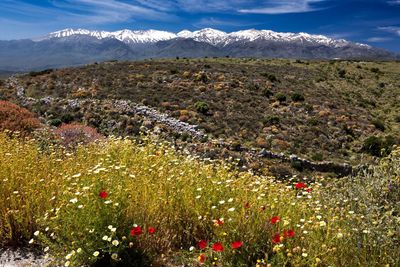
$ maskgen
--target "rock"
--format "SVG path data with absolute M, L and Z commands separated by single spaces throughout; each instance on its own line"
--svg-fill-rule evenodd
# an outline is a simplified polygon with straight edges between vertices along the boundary
M 35 267 L 46 266 L 52 261 L 50 259 L 46 259 L 43 255 L 39 255 L 31 250 L 24 248 L 8 249 L 4 249 L 0 248 L 0 266 L 5 267 L 20 267 L 31 266 Z

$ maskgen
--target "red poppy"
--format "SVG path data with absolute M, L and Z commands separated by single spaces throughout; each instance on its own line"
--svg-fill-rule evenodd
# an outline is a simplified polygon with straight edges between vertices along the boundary
M 251 203 L 247 202 L 244 207 L 247 209 L 250 208 L 250 204 Z
M 284 237 L 288 238 L 287 237 L 293 238 L 295 235 L 295 231 L 293 230 L 285 230 L 284 233 Z
M 131 231 L 131 235 L 134 236 L 140 236 L 138 235 L 142 234 L 142 230 L 140 226 L 138 226 L 134 227 Z
M 219 219 L 217 219 L 216 221 L 215 219 L 215 224 L 216 226 L 220 226 L 224 224 L 224 221 Z
M 275 224 L 279 222 L 280 221 L 280 217 L 279 216 L 276 216 L 272 217 L 270 221 L 272 223 L 270 224 Z
M 222 252 L 224 249 L 221 242 L 218 242 L 214 243 L 212 247 L 213 251 L 220 252 Z
M 233 249 L 237 249 L 243 246 L 243 242 L 239 240 L 232 242 L 231 247 Z
M 309 194 L 313 189 L 312 188 L 307 188 L 306 190 Z
M 200 240 L 198 243 L 198 247 L 202 250 L 206 248 L 208 243 L 207 242 L 206 240 Z
M 274 244 L 280 243 L 281 241 L 281 237 L 279 233 L 278 233 L 274 235 L 272 241 Z
M 299 182 L 295 184 L 296 189 L 302 189 L 307 187 L 305 183 Z
M 155 228 L 151 227 L 148 228 L 148 233 L 153 234 L 155 233 Z
M 200 263 L 204 263 L 206 259 L 206 256 L 203 254 L 202 254 L 198 256 L 198 259 Z
M 99 193 L 99 197 L 103 199 L 107 198 L 108 194 L 106 191 L 102 191 Z

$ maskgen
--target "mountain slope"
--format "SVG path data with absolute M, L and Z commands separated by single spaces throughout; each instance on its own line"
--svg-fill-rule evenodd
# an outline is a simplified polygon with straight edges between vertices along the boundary
M 116 59 L 126 59 L 135 58 L 135 52 L 126 44 L 114 39 L 107 39 L 99 40 L 93 37 L 83 36 L 72 36 L 36 42 L 30 40 L 8 41 L 0 41 L 0 69 L 19 71 L 33 70 L 36 69 L 79 65 L 98 61 L 102 61 Z

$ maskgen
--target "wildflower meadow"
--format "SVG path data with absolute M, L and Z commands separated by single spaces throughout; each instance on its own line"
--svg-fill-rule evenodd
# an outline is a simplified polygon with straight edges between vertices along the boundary
M 315 177 L 294 177 L 284 180 L 237 171 L 234 164 L 199 159 L 176 152 L 170 144 L 145 137 L 140 141 L 110 137 L 72 149 L 67 149 L 57 145 L 41 146 L 37 140 L 16 138 L 0 133 L 0 245 L 26 245 L 41 252 L 56 266 L 260 266 L 400 266 L 400 260 L 400 189 L 400 150 L 396 150 L 378 166 L 367 170 L 357 176 L 338 179 Z

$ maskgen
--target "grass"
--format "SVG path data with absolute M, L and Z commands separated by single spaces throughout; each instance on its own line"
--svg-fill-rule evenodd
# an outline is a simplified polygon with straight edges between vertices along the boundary
M 2 244 L 30 244 L 54 259 L 56 264 L 75 266 L 94 264 L 102 266 L 122 264 L 164 266 L 192 265 L 221 266 L 351 266 L 398 266 L 400 255 L 398 244 L 400 236 L 399 221 L 400 151 L 396 150 L 375 169 L 359 176 L 335 180 L 319 177 L 293 177 L 286 182 L 245 172 L 237 172 L 234 166 L 221 162 L 206 162 L 174 152 L 170 145 L 143 137 L 141 142 L 112 138 L 76 148 L 73 152 L 53 145 L 41 150 L 37 141 L 30 139 L 23 140 L 0 134 L 0 239 Z M 215 251 L 220 243 L 224 251 Z M 231 244 L 236 241 L 238 246 L 235 250 Z M 208 242 L 203 248 L 201 240 Z

